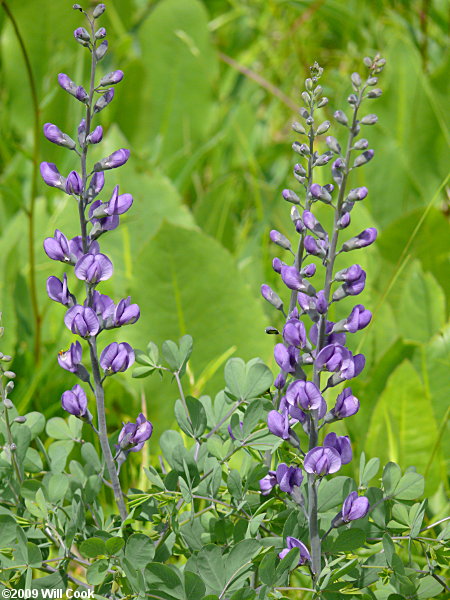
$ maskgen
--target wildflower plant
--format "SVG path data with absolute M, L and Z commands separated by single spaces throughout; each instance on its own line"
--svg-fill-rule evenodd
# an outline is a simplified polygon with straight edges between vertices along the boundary
M 349 350 L 347 336 L 369 326 L 372 313 L 362 304 L 350 305 L 349 300 L 363 292 L 367 273 L 350 257 L 376 240 L 376 229 L 369 227 L 354 236 L 346 235 L 353 211 L 368 194 L 366 187 L 352 187 L 353 172 L 374 158 L 362 130 L 377 121 L 374 114 L 362 114 L 362 104 L 382 94 L 376 84 L 385 62 L 378 56 L 365 60 L 367 77 L 351 76 L 350 114 L 338 109 L 333 118 L 348 136 L 344 152 L 338 137 L 327 135 L 332 123 L 319 119 L 319 110 L 328 104 L 319 82 L 323 69 L 314 64 L 302 95 L 305 105 L 293 129 L 305 138 L 292 146 L 302 160 L 293 168 L 298 190 L 285 189 L 281 195 L 290 204 L 295 244 L 282 232 L 272 231 L 269 238 L 287 254 L 272 261 L 274 271 L 288 290 L 287 301 L 266 283 L 261 295 L 278 310 L 278 322 L 266 330 L 279 338 L 274 350 L 276 377 L 262 360 L 229 359 L 224 366 L 224 387 L 213 396 L 196 394 L 196 384 L 218 367 L 214 362 L 197 378 L 189 364 L 194 342 L 189 335 L 138 351 L 124 341 L 101 345 L 102 333 L 138 321 L 141 309 L 128 298 L 116 302 L 96 289 L 113 275 L 113 262 L 101 250 L 102 236 L 118 227 L 121 215 L 129 210 L 134 199 L 114 186 L 104 200 L 105 172 L 126 164 L 130 152 L 124 148 L 92 164 L 88 161 L 90 146 L 101 142 L 104 132 L 94 119 L 111 101 L 124 73 L 116 70 L 97 79 L 97 66 L 107 51 L 106 30 L 96 25 L 106 6 L 99 3 L 89 15 L 77 3 L 73 8 L 84 13 L 89 26 L 76 28 L 74 38 L 91 53 L 90 83 L 86 90 L 61 73 L 58 78 L 60 86 L 82 105 L 83 113 L 76 142 L 52 122 L 43 126 L 46 138 L 78 156 L 80 168 L 63 177 L 54 163 L 41 163 L 43 181 L 71 196 L 81 232 L 71 240 L 60 230 L 43 242 L 47 256 L 73 268 L 73 272 L 47 279 L 48 296 L 65 307 L 64 323 L 76 340 L 58 355 L 59 366 L 79 380 L 61 395 L 61 408 L 69 417 L 46 419 L 37 411 L 20 416 L 11 399 L 15 374 L 7 367 L 12 357 L 0 353 L 0 530 L 0 587 L 30 591 L 28 598 L 41 589 L 80 590 L 100 598 L 154 598 L 166 600 L 264 600 L 288 598 L 344 599 L 349 597 L 421 600 L 437 596 L 446 586 L 442 573 L 448 562 L 448 517 L 424 527 L 428 500 L 418 501 L 424 490 L 423 478 L 411 467 L 405 473 L 392 461 L 383 468 L 380 488 L 380 459 L 360 454 L 358 482 L 346 474 L 355 457 L 350 438 L 333 430 L 336 423 L 353 417 L 365 404 L 353 394 L 350 381 L 364 371 L 364 356 Z M 130 455 L 139 456 L 153 433 L 153 426 L 142 412 L 121 427 L 108 410 L 104 390 L 105 380 L 134 366 L 133 378 L 162 376 L 173 381 L 176 429 L 159 432 L 160 455 L 153 452 L 138 481 L 128 468 Z M 78 279 L 86 297 L 78 298 L 70 290 Z M 112 487 L 116 507 L 105 501 Z M 119 476 L 132 484 L 122 489 Z M 115 445 L 107 435 L 116 429 Z

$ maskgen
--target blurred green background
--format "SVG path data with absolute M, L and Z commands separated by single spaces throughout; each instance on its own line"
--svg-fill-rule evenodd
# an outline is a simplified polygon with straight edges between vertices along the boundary
M 362 57 L 380 52 L 388 62 L 380 82 L 385 94 L 365 110 L 379 114 L 379 124 L 365 131 L 376 157 L 368 166 L 354 173 L 352 184 L 369 186 L 368 200 L 355 211 L 348 237 L 367 226 L 379 227 L 378 243 L 367 251 L 341 259 L 339 269 L 357 260 L 368 272 L 368 285 L 360 300 L 375 313 L 371 327 L 353 337 L 352 345 L 367 354 L 367 369 L 351 386 L 362 402 L 359 414 L 339 427 L 351 435 L 357 451 L 416 468 L 427 477 L 427 494 L 441 496 L 446 480 L 445 457 L 449 457 L 450 330 L 448 322 L 450 295 L 450 232 L 447 194 L 448 154 L 448 8 L 444 0 L 314 0 L 109 0 L 101 24 L 107 28 L 110 50 L 100 66 L 103 73 L 119 67 L 126 73 L 111 106 L 99 115 L 107 140 L 92 152 L 95 159 L 123 146 L 132 149 L 132 158 L 124 168 L 108 174 L 104 199 L 116 183 L 136 201 L 118 230 L 102 238 L 102 249 L 113 257 L 116 275 L 101 288 L 117 300 L 129 294 L 141 307 L 141 321 L 113 334 L 137 347 L 190 333 L 195 343 L 191 366 L 192 393 L 213 393 L 223 386 L 223 362 L 227 356 L 261 357 L 272 366 L 273 339 L 263 333 L 265 325 L 281 323 L 259 296 L 260 283 L 267 282 L 282 292 L 270 265 L 273 255 L 283 256 L 267 242 L 272 227 L 292 234 L 288 205 L 280 198 L 283 187 L 298 189 L 291 170 L 297 159 L 289 147 L 296 138 L 290 130 L 309 65 L 316 60 L 325 68 L 322 84 L 331 103 L 322 111 L 325 120 L 338 108 L 346 108 L 350 73 L 362 69 Z M 21 411 L 42 409 L 48 417 L 61 414 L 60 393 L 76 382 L 56 364 L 56 354 L 73 340 L 62 321 L 64 310 L 47 299 L 44 282 L 50 274 L 62 275 L 62 265 L 46 259 L 41 240 L 59 227 L 69 236 L 77 235 L 77 209 L 66 195 L 43 185 L 36 168 L 41 160 L 56 162 L 63 175 L 78 167 L 75 155 L 45 141 L 41 126 L 49 120 L 74 137 L 83 107 L 59 88 L 55 75 L 63 71 L 79 84 L 87 84 L 87 52 L 73 40 L 72 30 L 84 22 L 69 0 L 8 0 L 0 10 L 1 104 L 0 168 L 0 302 L 6 334 L 1 351 L 13 354 L 17 381 L 14 397 Z M 123 419 L 134 418 L 143 403 L 158 432 L 172 425 L 176 387 L 155 377 L 141 381 L 122 375 L 107 383 L 109 419 L 113 429 Z M 351 300 L 339 304 L 336 319 L 350 312 Z M 215 362 L 218 369 L 203 377 L 205 368 Z M 345 131 L 337 125 L 331 133 L 339 137 Z

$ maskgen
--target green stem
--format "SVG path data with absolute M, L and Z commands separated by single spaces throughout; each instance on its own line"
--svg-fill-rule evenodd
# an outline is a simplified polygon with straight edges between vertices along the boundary
M 35 325 L 34 352 L 34 359 L 36 364 L 39 364 L 41 353 L 41 338 L 42 316 L 39 309 L 36 279 L 36 265 L 34 249 L 35 227 L 35 203 L 37 195 L 40 133 L 39 123 L 40 121 L 40 111 L 36 85 L 29 56 L 26 49 L 25 44 L 17 23 L 6 1 L 2 0 L 2 5 L 11 22 L 23 56 L 31 93 L 31 98 L 33 106 L 34 121 L 33 130 L 32 175 L 29 206 L 25 211 L 28 221 L 28 241 L 30 297 Z

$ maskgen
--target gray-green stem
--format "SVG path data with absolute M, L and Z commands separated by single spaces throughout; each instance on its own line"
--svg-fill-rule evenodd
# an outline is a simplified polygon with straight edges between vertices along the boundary
M 110 478 L 115 500 L 122 520 L 126 519 L 128 513 L 126 508 L 118 474 L 109 444 L 106 421 L 104 392 L 100 370 L 98 357 L 96 336 L 92 336 L 88 340 L 94 386 L 94 391 L 97 409 L 98 427 L 98 435 L 103 456 Z M 86 254 L 88 250 L 87 220 L 86 222 L 85 211 L 87 204 L 87 182 L 88 176 L 86 167 L 88 147 L 86 139 L 90 132 L 92 116 L 96 66 L 94 26 L 94 22 L 90 20 L 92 46 L 91 51 L 92 55 L 89 98 L 86 110 L 86 118 L 85 133 L 80 160 L 82 173 L 83 193 L 79 203 L 79 213 L 83 250 Z M 92 306 L 93 294 L 93 287 L 86 283 L 88 305 Z

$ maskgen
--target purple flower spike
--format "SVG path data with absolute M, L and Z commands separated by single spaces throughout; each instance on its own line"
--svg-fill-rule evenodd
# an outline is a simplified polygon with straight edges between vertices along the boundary
M 120 300 L 115 310 L 114 317 L 114 326 L 119 327 L 128 324 L 133 324 L 139 319 L 140 315 L 140 307 L 136 304 L 131 304 L 131 299 L 130 297 Z
M 66 306 L 69 308 L 73 306 L 76 302 L 74 296 L 69 292 L 67 282 L 67 276 L 64 272 L 63 281 L 58 278 L 54 276 L 50 276 L 47 280 L 47 291 L 49 298 Z
M 61 399 L 62 406 L 65 411 L 79 418 L 87 418 L 89 414 L 87 408 L 87 399 L 86 395 L 84 391 L 80 385 L 76 384 L 71 390 L 68 390 L 63 393 Z
M 97 113 L 104 109 L 114 98 L 115 92 L 113 88 L 111 88 L 100 97 L 96 102 L 94 106 L 94 113 Z M 103 46 L 107 48 L 107 41 L 105 40 L 99 48 Z
M 79 305 L 75 305 L 67 311 L 65 316 L 64 321 L 69 330 L 78 335 L 84 338 L 94 336 L 98 333 L 100 328 L 98 318 L 95 312 L 90 308 Z
M 82 358 L 82 347 L 79 341 L 71 344 L 69 350 L 59 352 L 58 357 L 58 362 L 61 367 L 69 372 L 76 373 L 81 362 Z
M 293 346 L 289 346 L 287 349 L 281 342 L 275 346 L 274 351 L 274 356 L 277 363 L 284 372 L 289 373 L 293 373 L 300 358 L 300 354 L 298 349 Z
M 301 269 L 301 275 L 308 278 L 314 276 L 316 272 L 316 265 L 314 264 L 310 264 Z
M 94 173 L 91 179 L 88 190 L 88 195 L 89 201 L 92 201 L 100 192 L 104 188 L 105 177 L 103 172 L 97 172 L 99 173 Z
M 306 562 L 311 560 L 310 554 L 306 546 L 301 541 L 294 537 L 288 536 L 286 539 L 286 543 L 287 547 L 281 551 L 278 555 L 281 560 L 294 548 L 299 548 L 300 552 L 299 560 L 298 565 L 302 565 Z
M 289 385 L 286 392 L 286 398 L 288 403 L 293 406 L 299 407 L 304 411 L 308 411 L 318 409 L 322 407 L 323 398 L 318 388 L 313 382 L 298 380 Z
M 306 343 L 306 332 L 305 327 L 303 322 L 298 319 L 294 318 L 288 320 L 285 325 L 283 329 L 283 337 L 286 343 L 291 346 L 294 346 L 298 348 L 303 348 Z
M 293 491 L 294 487 L 301 485 L 303 479 L 303 475 L 301 469 L 297 467 L 288 467 L 284 462 L 278 465 L 276 472 L 276 479 L 279 486 L 282 491 L 291 494 Z
M 268 495 L 277 484 L 276 472 L 271 470 L 265 477 L 259 480 L 260 489 L 262 495 Z
M 153 430 L 153 426 L 151 422 L 147 420 L 141 412 L 137 418 L 135 423 L 128 423 L 124 425 L 119 435 L 116 448 L 130 452 L 139 452 L 143 447 L 145 442 L 151 437 Z
M 314 237 L 310 235 L 306 235 L 304 239 L 304 245 L 305 249 L 309 254 L 319 256 L 324 256 L 324 252 L 323 250 L 318 244 Z
M 327 312 L 328 308 L 328 304 L 325 297 L 325 292 L 322 290 L 317 293 L 316 298 L 316 309 L 319 313 L 320 314 L 324 314 Z
M 367 498 L 363 496 L 358 496 L 357 492 L 353 490 L 344 501 L 342 509 L 342 518 L 345 523 L 362 518 L 368 513 L 370 506 L 369 502 Z
M 307 453 L 304 460 L 304 468 L 306 472 L 315 474 L 321 477 L 328 474 L 337 472 L 341 468 L 342 462 L 339 452 L 333 448 L 319 446 L 314 448 Z
M 43 128 L 44 134 L 49 141 L 53 143 L 69 149 L 74 149 L 76 145 L 74 141 L 67 135 L 62 132 L 56 125 L 50 123 L 46 123 Z
M 292 290 L 301 291 L 305 291 L 305 286 L 303 281 L 298 270 L 293 266 L 286 266 L 281 267 L 281 276 L 283 281 L 288 288 Z
M 110 278 L 113 272 L 113 265 L 109 258 L 105 255 L 100 253 L 98 254 L 93 254 L 89 253 L 82 256 L 77 262 L 75 266 L 75 274 L 78 279 L 86 281 L 91 284 L 96 284 L 100 281 L 104 281 Z
M 58 82 L 61 87 L 66 91 L 77 99 L 82 102 L 86 102 L 89 97 L 87 93 L 82 86 L 78 86 L 65 74 L 62 73 L 58 75 Z
M 350 440 L 348 436 L 338 436 L 333 431 L 325 436 L 323 443 L 324 447 L 333 448 L 339 452 L 341 459 L 343 465 L 351 462 L 352 458 L 352 449 Z
M 268 415 L 268 426 L 269 430 L 272 434 L 285 440 L 288 440 L 290 436 L 289 420 L 288 413 L 282 414 L 275 410 L 271 410 Z
M 358 249 L 366 247 L 372 244 L 376 240 L 377 236 L 377 232 L 376 228 L 368 228 L 363 231 L 357 236 L 352 238 L 343 244 L 342 250 L 346 252 L 354 249 Z
M 130 155 L 130 150 L 122 148 L 114 152 L 110 155 L 94 165 L 94 172 L 97 172 L 117 168 L 125 164 L 128 160 Z
M 66 180 L 65 190 L 67 194 L 73 194 L 78 196 L 82 194 L 83 190 L 83 185 L 81 177 L 76 171 L 71 171 Z
M 64 191 L 66 179 L 60 174 L 55 164 L 47 162 L 42 162 L 40 165 L 40 172 L 43 179 L 46 184 L 52 187 L 55 187 Z
M 357 413 L 360 407 L 360 403 L 358 399 L 352 393 L 351 388 L 345 388 L 337 397 L 335 406 L 331 412 L 336 419 L 340 419 L 348 417 L 353 415 Z
M 128 343 L 123 342 L 121 343 L 113 342 L 106 347 L 101 354 L 100 359 L 100 365 L 104 370 L 106 375 L 111 375 L 115 373 L 124 371 L 130 367 L 134 362 L 135 358 L 134 351 Z

